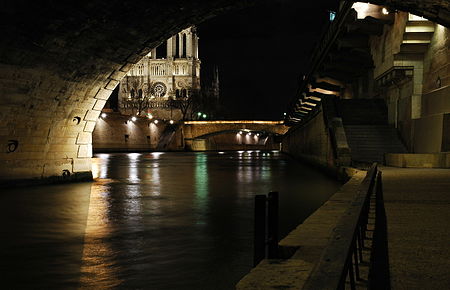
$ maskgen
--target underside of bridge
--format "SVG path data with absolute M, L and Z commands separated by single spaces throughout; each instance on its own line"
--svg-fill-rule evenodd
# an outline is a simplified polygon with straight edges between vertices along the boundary
M 238 9 L 255 4 L 255 0 L 239 1 L 230 0 L 194 1 L 106 1 L 101 0 L 83 1 L 37 1 L 31 2 L 19 0 L 2 3 L 0 8 L 2 40 L 0 50 L 0 142 L 4 148 L 0 154 L 3 165 L 0 170 L 0 180 L 40 179 L 54 177 L 70 179 L 90 176 L 92 151 L 92 132 L 104 104 L 119 81 L 133 65 L 166 38 L 182 29 L 232 9 Z M 450 22 L 450 4 L 443 0 L 390 0 L 384 1 L 372 1 L 397 9 L 405 10 L 448 26 Z

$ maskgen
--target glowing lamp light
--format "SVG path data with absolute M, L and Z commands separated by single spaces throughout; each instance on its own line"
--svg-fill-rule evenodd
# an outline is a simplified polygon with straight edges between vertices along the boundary
M 389 14 L 389 12 L 386 8 L 382 8 L 382 14 L 387 15 Z
M 108 115 L 106 113 L 102 113 L 101 116 L 103 118 L 104 118 Z
M 154 120 L 154 124 L 158 124 L 158 120 Z
M 172 120 L 169 121 L 170 124 L 174 124 L 174 121 Z
M 137 119 L 137 118 L 133 116 L 131 119 L 134 123 Z
M 251 132 L 248 132 L 247 135 L 250 136 L 251 136 Z
M 149 118 L 147 119 L 152 119 L 153 117 L 154 116 L 150 113 L 148 113 L 147 117 Z
M 198 116 L 200 117 L 202 114 L 201 112 L 198 112 L 197 115 Z
M 205 114 L 203 114 L 202 117 L 205 118 L 208 116 Z
M 241 135 L 244 133 L 241 131 L 240 130 L 238 134 Z
M 261 134 L 257 133 L 256 136 L 259 137 L 260 135 Z

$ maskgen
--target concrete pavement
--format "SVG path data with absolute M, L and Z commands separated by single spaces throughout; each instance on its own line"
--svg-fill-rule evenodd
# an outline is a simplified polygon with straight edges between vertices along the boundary
M 450 169 L 419 169 L 382 167 L 385 205 L 387 218 L 389 257 L 391 281 L 392 289 L 450 289 Z

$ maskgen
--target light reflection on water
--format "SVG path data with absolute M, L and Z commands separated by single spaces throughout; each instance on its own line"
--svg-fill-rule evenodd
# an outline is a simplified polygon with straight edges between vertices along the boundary
M 0 217 L 4 225 L 0 228 L 2 241 L 1 270 L 9 280 L 4 285 L 12 283 L 14 287 L 55 288 L 105 288 L 184 289 L 232 289 L 235 284 L 252 266 L 253 195 L 280 190 L 281 237 L 293 228 L 325 200 L 340 185 L 315 171 L 301 165 L 276 152 L 242 151 L 210 153 L 157 153 L 97 154 L 93 160 L 93 173 L 97 178 L 95 182 L 88 183 L 15 189 L 0 195 Z

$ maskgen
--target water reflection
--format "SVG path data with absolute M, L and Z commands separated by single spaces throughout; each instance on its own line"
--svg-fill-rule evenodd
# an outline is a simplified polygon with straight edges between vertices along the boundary
M 195 162 L 195 205 L 196 209 L 199 213 L 198 217 L 197 224 L 204 224 L 205 222 L 203 219 L 205 210 L 207 206 L 208 200 L 208 178 L 207 155 L 203 153 L 199 153 L 196 155 Z
M 111 218 L 108 199 L 108 183 L 98 182 L 92 186 L 90 200 L 87 222 L 85 232 L 84 245 L 81 263 L 81 275 L 80 284 L 81 288 L 88 288 L 92 286 L 94 280 L 97 288 L 104 288 L 115 287 L 119 285 L 124 281 L 117 277 L 122 270 L 120 266 L 115 263 L 117 256 L 111 244 L 105 241 L 112 236 L 113 228 L 111 222 Z
M 15 283 L 13 288 L 33 287 L 46 289 L 87 288 L 175 289 L 233 289 L 236 282 L 251 269 L 252 250 L 253 195 L 280 190 L 281 237 L 293 228 L 323 202 L 338 187 L 337 183 L 310 169 L 299 165 L 276 152 L 243 152 L 116 154 L 98 154 L 93 160 L 93 170 L 97 178 L 94 183 L 12 190 L 0 196 L 2 252 L 0 259 L 2 274 Z
M 99 178 L 106 178 L 107 174 L 108 174 L 107 170 L 108 170 L 110 154 L 97 154 L 96 158 L 92 158 L 92 171 L 93 177 L 94 179 Z

